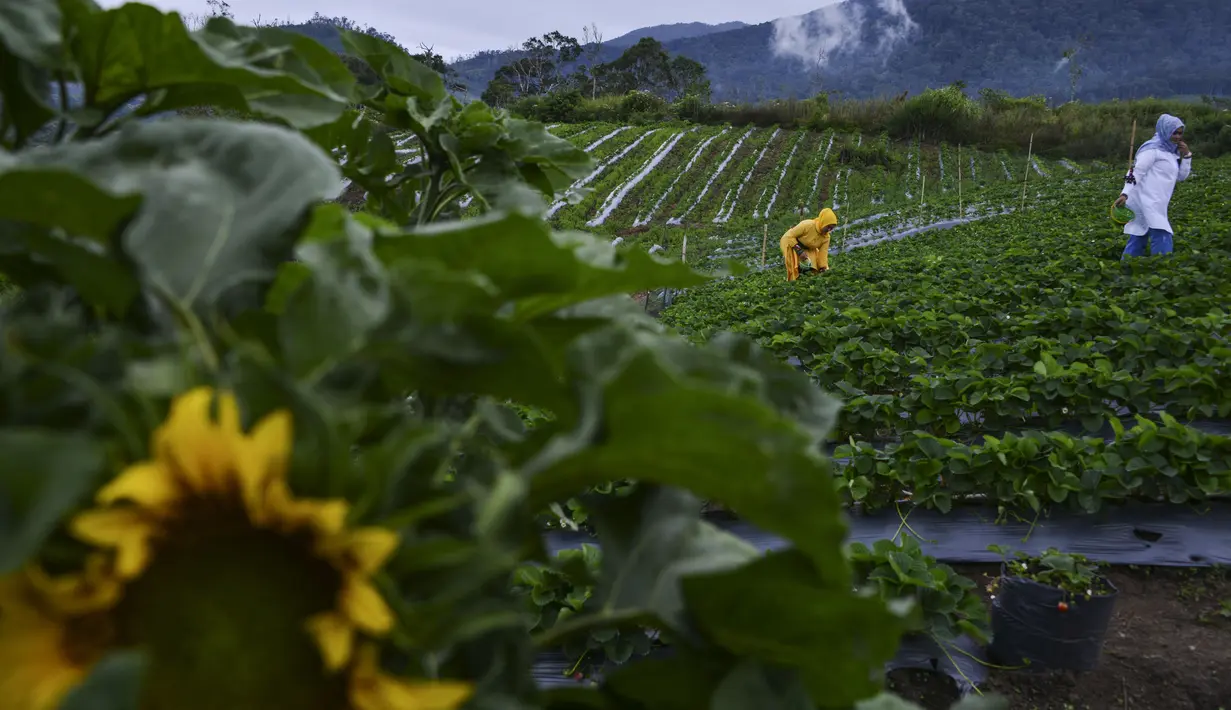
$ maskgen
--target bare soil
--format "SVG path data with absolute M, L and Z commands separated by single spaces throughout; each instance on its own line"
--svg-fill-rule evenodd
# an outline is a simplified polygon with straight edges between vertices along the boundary
M 1231 710 L 1231 620 L 1220 613 L 1220 603 L 1231 598 L 1231 572 L 1220 568 L 1112 568 L 1107 575 L 1120 591 L 1098 669 L 1086 673 L 991 670 L 981 690 L 1009 697 L 1011 710 Z M 888 678 L 892 690 L 930 710 L 946 708 L 957 699 L 956 687 L 948 678 L 927 672 L 896 671 Z M 994 566 L 958 566 L 958 570 L 983 585 L 998 573 Z
M 357 211 L 363 208 L 366 196 L 365 190 L 359 185 L 351 183 L 343 192 L 337 201 L 344 205 L 352 211 Z

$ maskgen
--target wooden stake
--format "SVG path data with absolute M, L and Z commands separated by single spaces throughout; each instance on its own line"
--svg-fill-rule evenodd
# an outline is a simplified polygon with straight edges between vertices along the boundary
M 766 263 L 766 250 L 767 246 L 768 228 L 766 224 L 764 226 L 761 260 L 761 266 L 764 267 Z
M 1028 151 L 1028 156 L 1026 164 L 1023 185 L 1023 189 L 1021 209 L 1024 210 L 1027 192 L 1028 177 L 1031 169 L 1032 159 L 1033 133 L 1031 133 Z
M 1135 118 L 1132 125 L 1132 131 L 1130 141 L 1128 159 L 1128 167 L 1126 175 L 1132 176 L 1133 174 L 1135 151 L 1135 136 L 1137 128 L 1137 122 Z

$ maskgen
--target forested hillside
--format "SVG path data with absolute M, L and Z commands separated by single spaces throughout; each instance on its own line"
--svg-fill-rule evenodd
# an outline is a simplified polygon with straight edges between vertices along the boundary
M 995 87 L 1018 95 L 1043 94 L 1061 102 L 1073 95 L 1084 100 L 1219 93 L 1231 91 L 1231 50 L 1226 33 L 1231 26 L 1231 4 L 1223 0 L 1040 0 L 1024 3 L 1013 0 L 902 0 L 898 3 L 875 0 L 851 0 L 822 10 L 805 22 L 787 19 L 704 36 L 663 41 L 667 51 L 694 59 L 706 67 L 715 100 L 745 101 L 792 95 L 801 96 L 823 89 L 858 97 L 892 94 L 962 81 L 972 89 Z M 456 71 L 475 97 L 481 93 L 499 68 L 520 57 L 517 53 L 492 51 L 453 64 Z M 812 49 L 824 50 L 823 32 L 834 33 L 824 66 L 818 72 Z M 609 43 L 600 49 L 597 61 L 612 62 L 624 50 Z M 909 29 L 898 42 L 893 39 L 903 27 L 903 14 Z M 793 49 L 797 55 L 773 50 Z
M 606 40 L 605 44 L 614 48 L 626 48 L 635 44 L 642 38 L 651 37 L 663 42 L 667 42 L 680 39 L 693 38 L 750 27 L 746 23 L 735 21 L 715 24 L 695 22 L 668 24 L 641 28 L 612 39 Z

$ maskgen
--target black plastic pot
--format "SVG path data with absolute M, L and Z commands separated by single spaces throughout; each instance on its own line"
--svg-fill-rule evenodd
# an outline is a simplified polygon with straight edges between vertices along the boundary
M 1034 581 L 1008 575 L 1002 566 L 998 592 L 992 603 L 991 618 L 993 636 L 988 655 L 994 663 L 1015 669 L 1024 666 L 1023 670 L 1059 670 L 1088 671 L 1097 667 L 1105 638 L 1113 613 L 1118 591 L 1107 579 L 1101 580 L 1111 593 L 1092 596 L 1089 600 Z M 1062 602 L 1067 605 L 1067 610 L 1062 611 Z

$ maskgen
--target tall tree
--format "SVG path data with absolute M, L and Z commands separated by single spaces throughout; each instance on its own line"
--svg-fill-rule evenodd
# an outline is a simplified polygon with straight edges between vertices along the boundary
M 650 92 L 668 100 L 673 100 L 686 95 L 694 95 L 708 99 L 712 91 L 705 66 L 698 62 L 682 55 L 672 58 L 657 39 L 646 37 L 630 47 L 617 59 L 596 68 L 596 73 L 602 85 L 603 93 L 624 94 L 634 90 Z
M 591 100 L 597 98 L 598 88 L 598 74 L 595 70 L 598 64 L 603 44 L 603 35 L 594 22 L 583 28 L 584 52 L 587 63 L 591 89 Z
M 458 77 L 456 70 L 447 64 L 441 55 L 434 53 L 433 46 L 420 43 L 418 53 L 410 54 L 412 58 L 424 64 L 438 73 L 445 80 L 447 88 L 452 91 L 462 92 L 466 91 L 466 85 Z
M 671 79 L 669 86 L 668 98 L 673 100 L 684 96 L 695 96 L 709 102 L 711 94 L 711 85 L 704 65 L 683 55 L 677 55 L 670 60 L 669 67 Z
M 561 87 L 568 75 L 568 69 L 583 53 L 582 47 L 575 38 L 554 31 L 539 37 L 531 37 L 522 44 L 519 50 L 521 57 L 499 68 L 492 83 L 499 83 L 492 95 L 507 99 L 512 95 L 517 97 L 548 94 Z
M 624 51 L 619 58 L 598 68 L 604 83 L 604 93 L 624 94 L 634 90 L 646 91 L 661 95 L 670 90 L 672 83 L 672 76 L 669 56 L 662 44 L 653 38 L 646 36 Z

